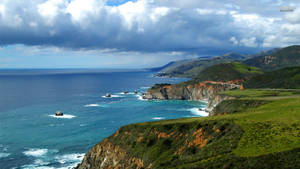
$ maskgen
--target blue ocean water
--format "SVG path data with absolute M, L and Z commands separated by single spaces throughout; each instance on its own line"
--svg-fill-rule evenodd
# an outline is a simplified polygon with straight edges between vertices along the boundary
M 141 99 L 140 94 L 146 91 L 146 89 L 156 83 L 177 83 L 187 79 L 163 78 L 153 77 L 151 72 L 135 71 L 137 72 L 100 71 L 74 72 L 61 70 L 57 72 L 52 70 L 39 70 L 24 72 L 19 70 L 9 71 L 0 70 L 0 169 L 21 168 L 70 168 L 80 162 L 84 154 L 94 145 L 117 130 L 121 126 L 131 123 L 188 117 L 201 116 L 201 112 L 197 111 L 199 107 L 205 107 L 205 103 L 194 101 L 146 101 Z M 66 115 L 62 118 L 58 118 L 52 115 L 58 110 L 62 111 Z M 103 96 L 108 92 L 112 94 L 112 98 L 104 98 Z M 130 91 L 131 93 L 124 95 L 121 91 Z M 132 93 L 136 89 L 139 94 Z

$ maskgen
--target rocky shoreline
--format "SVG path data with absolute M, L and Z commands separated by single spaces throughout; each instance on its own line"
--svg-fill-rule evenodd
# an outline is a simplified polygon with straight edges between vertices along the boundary
M 230 82 L 205 81 L 195 84 L 191 84 L 187 85 L 181 84 L 173 84 L 175 85 L 167 84 L 158 84 L 149 89 L 143 96 L 143 99 L 151 100 L 155 99 L 162 100 L 186 100 L 203 101 L 207 101 L 208 103 L 206 109 L 207 112 L 211 112 L 215 106 L 224 100 L 229 99 L 231 99 L 227 96 L 220 95 L 217 93 L 224 91 L 226 91 L 236 89 L 241 89 L 242 85 L 237 84 Z

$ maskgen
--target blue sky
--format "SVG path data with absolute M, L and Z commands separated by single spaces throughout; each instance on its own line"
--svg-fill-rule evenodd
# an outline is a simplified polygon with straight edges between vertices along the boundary
M 125 0 L 45 0 L 20 1 L 0 0 L 0 68 L 137 68 L 159 66 L 174 60 L 193 58 L 210 55 L 218 55 L 233 51 L 244 53 L 253 53 L 269 48 L 300 44 L 300 2 L 291 0 L 225 0 L 221 1 L 217 0 L 137 0 L 133 1 Z M 279 11 L 281 6 L 291 6 L 295 8 L 295 12 L 283 13 Z

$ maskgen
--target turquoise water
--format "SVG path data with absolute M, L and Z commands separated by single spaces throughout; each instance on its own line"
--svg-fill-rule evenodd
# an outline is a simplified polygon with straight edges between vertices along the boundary
M 92 146 L 113 133 L 121 126 L 131 123 L 188 117 L 202 116 L 201 112 L 197 111 L 199 107 L 205 107 L 205 103 L 194 101 L 146 101 L 141 99 L 140 94 L 148 90 L 146 89 L 156 83 L 177 83 L 187 79 L 178 79 L 158 78 L 152 77 L 152 72 L 110 72 L 62 73 L 55 73 L 50 70 L 40 70 L 38 73 L 30 74 L 14 72 L 14 74 L 5 73 L 0 75 L 0 169 L 13 168 L 68 168 L 74 166 L 81 161 L 84 155 Z M 56 118 L 53 114 L 58 110 L 62 111 L 66 115 L 62 118 Z M 108 92 L 112 94 L 113 98 L 106 98 L 102 97 Z M 121 91 L 130 91 L 131 93 L 124 95 Z M 132 93 L 136 89 L 139 94 Z

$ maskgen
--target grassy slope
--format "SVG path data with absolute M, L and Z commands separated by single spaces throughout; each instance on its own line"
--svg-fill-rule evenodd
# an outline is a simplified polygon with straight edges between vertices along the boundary
M 286 68 L 278 70 L 272 72 L 268 72 L 264 74 L 256 76 L 252 78 L 248 81 L 245 83 L 245 87 L 248 88 L 285 88 L 300 89 L 300 67 L 289 67 L 291 68 Z
M 265 103 L 254 106 L 246 106 L 242 109 L 238 109 L 232 114 L 202 118 L 191 118 L 162 121 L 124 126 L 119 130 L 120 135 L 108 137 L 110 141 L 126 150 L 130 156 L 135 156 L 143 159 L 146 164 L 152 164 L 152 168 L 255 168 L 300 168 L 300 96 L 300 91 L 291 90 L 287 91 L 261 90 L 237 90 L 221 93 L 223 94 L 237 97 L 236 102 L 244 103 L 250 100 L 252 101 L 259 100 Z M 240 106 L 237 104 L 225 104 L 233 109 Z
M 260 69 L 253 67 L 237 62 L 233 62 L 229 63 L 224 63 L 212 66 L 204 70 L 193 79 L 189 82 L 194 83 L 196 83 L 209 80 L 210 81 L 224 81 L 237 80 L 244 79 L 244 80 L 250 77 L 254 76 L 258 74 L 262 74 L 263 73 Z

